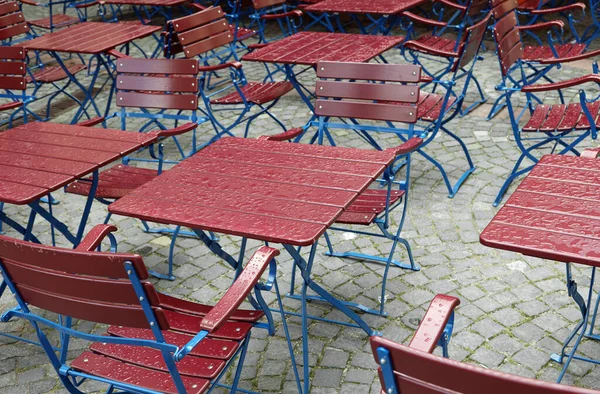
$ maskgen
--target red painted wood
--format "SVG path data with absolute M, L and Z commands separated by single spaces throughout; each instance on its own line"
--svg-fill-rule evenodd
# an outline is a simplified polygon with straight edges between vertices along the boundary
M 41 143 L 33 142 L 25 142 L 6 139 L 0 139 L 0 152 L 7 152 L 22 153 L 30 155 L 39 155 L 44 157 L 57 158 L 63 158 L 75 161 L 89 163 L 99 165 L 104 162 L 110 161 L 114 155 L 110 152 L 106 152 L 90 150 L 85 151 L 77 148 L 72 148 L 46 145 Z
M 143 93 L 118 91 L 116 97 L 117 106 L 122 107 L 131 107 L 152 108 L 167 109 L 190 110 L 195 110 L 198 106 L 198 100 L 196 94 L 163 94 Z
M 14 46 L 16 47 L 5 47 L 1 48 L 3 49 L 0 54 L 0 59 L 13 60 L 24 60 L 26 57 L 26 52 L 23 48 Z
M 64 14 L 58 14 L 54 13 L 52 19 L 52 24 L 50 18 L 50 17 L 27 21 L 30 25 L 46 29 L 50 29 L 52 25 L 56 28 L 57 27 L 63 27 L 71 25 L 80 23 L 80 18 Z
M 420 81 L 421 75 L 421 67 L 415 65 L 401 64 L 354 63 L 346 63 L 322 61 L 318 63 L 316 71 L 319 78 L 341 78 L 345 79 L 374 80 L 381 81 L 415 83 Z
M 252 0 L 253 7 L 256 9 L 259 9 L 267 7 L 272 6 L 280 5 L 285 3 L 285 0 Z
M 416 103 L 419 96 L 419 87 L 415 85 L 397 85 L 391 84 L 359 83 L 335 81 L 317 80 L 315 91 L 319 97 L 338 98 L 348 99 L 393 101 L 400 102 Z
M 12 13 L 5 16 L 0 17 L 0 28 L 4 28 L 15 24 L 22 23 L 25 21 L 23 14 L 20 12 L 14 12 L 16 13 Z
M 321 116 L 346 117 L 351 117 L 361 119 L 382 120 L 409 123 L 415 123 L 417 120 L 417 111 L 416 107 L 408 106 L 400 106 L 392 104 L 382 103 L 366 103 L 347 101 L 338 101 L 318 99 L 315 104 L 315 114 Z
M 270 102 L 281 97 L 294 89 L 292 84 L 287 81 L 283 81 L 279 82 L 249 82 L 245 85 L 240 87 L 240 89 L 246 100 L 246 101 L 257 104 L 261 104 Z M 236 90 L 229 94 L 210 101 L 213 104 L 242 104 L 244 100 Z
M 180 32 L 177 34 L 177 38 L 180 43 L 185 46 L 190 45 L 193 43 L 200 41 L 219 34 L 225 32 L 229 32 L 230 35 L 231 33 L 229 24 L 224 17 L 220 19 L 198 27 L 185 31 Z
M 202 324 L 203 318 L 171 311 L 165 310 L 165 314 L 167 317 L 171 330 L 194 335 L 199 331 L 199 328 Z M 252 327 L 253 325 L 250 323 L 231 321 L 222 323 L 222 325 L 210 333 L 212 337 L 237 341 L 243 340 Z
M 108 379 L 125 382 L 129 384 L 143 387 L 163 393 L 178 394 L 178 392 L 169 373 L 155 371 L 148 369 L 121 362 L 112 358 L 106 357 L 86 351 L 71 363 L 71 367 L 77 370 Z M 209 387 L 210 381 L 205 379 L 193 378 L 182 376 L 182 380 L 187 392 L 196 394 L 204 392 Z
M 161 29 L 159 26 L 145 25 L 140 24 L 92 22 L 85 22 L 56 31 L 23 43 L 24 47 L 30 50 L 51 51 L 74 53 L 97 54 L 109 50 L 133 40 L 145 37 Z
M 279 250 L 265 246 L 261 246 L 254 254 L 234 283 L 226 292 L 215 306 L 202 320 L 200 327 L 204 330 L 211 332 L 217 332 L 223 327 L 224 323 L 237 309 L 249 294 L 261 277 L 272 259 L 279 255 Z
M 196 75 L 198 72 L 198 61 L 194 59 L 146 59 L 125 58 L 117 60 L 117 72 L 121 73 L 146 74 L 179 74 Z M 137 90 L 153 90 L 149 87 L 141 86 Z M 189 79 L 185 78 L 183 79 L 187 81 Z
M 439 294 L 431 301 L 429 307 L 409 345 L 410 348 L 423 351 L 428 353 L 432 353 L 446 325 L 456 306 L 460 305 L 460 300 L 455 297 Z
M 491 17 L 491 13 L 489 13 L 483 19 L 474 25 L 469 27 L 466 29 L 467 39 L 459 51 L 460 55 L 460 60 L 457 64 L 457 66 L 462 68 L 471 63 L 478 52 L 480 48 L 485 34 L 487 30 L 488 24 Z
M 0 40 L 4 40 L 15 37 L 22 34 L 28 33 L 31 29 L 26 22 L 14 25 L 0 29 Z
M 89 231 L 81 242 L 76 246 L 75 250 L 82 251 L 86 251 L 91 252 L 97 249 L 97 247 L 101 245 L 102 240 L 109 234 L 113 232 L 117 231 L 117 227 L 110 225 L 102 224 L 95 226 Z
M 0 76 L 0 89 L 17 90 L 26 90 L 26 79 L 21 76 Z
M 168 22 L 173 28 L 177 32 L 181 32 L 186 31 L 192 28 L 200 26 L 224 17 L 225 15 L 220 6 L 215 7 L 210 7 L 203 11 L 176 19 Z
M 297 64 L 316 66 L 319 61 L 354 62 L 365 62 L 394 47 L 402 42 L 403 36 L 384 36 L 313 32 L 300 32 L 270 44 L 245 55 L 241 60 L 272 63 Z
M 9 1 L 0 4 L 0 16 L 3 16 L 12 13 L 21 11 L 18 2 L 14 1 Z
M 391 151 L 378 151 L 319 146 L 260 140 L 223 138 L 159 177 L 112 204 L 108 209 L 114 213 L 164 223 L 176 224 L 262 240 L 299 245 L 310 245 L 319 237 L 349 203 L 359 196 L 395 157 L 395 153 Z M 358 167 L 362 173 L 353 175 L 321 169 L 317 170 L 306 169 L 315 158 L 341 160 L 346 163 L 354 161 L 378 163 L 378 166 Z M 233 147 L 250 157 L 261 155 L 263 163 L 242 161 L 243 154 L 234 158 L 214 155 L 226 148 L 229 156 Z M 284 206 L 299 207 L 300 201 L 304 204 L 311 204 L 313 212 L 301 209 L 279 209 Z M 285 155 L 289 156 L 288 165 L 273 165 L 268 163 Z M 281 200 L 280 205 L 255 203 L 270 199 Z M 269 184 L 273 185 L 273 194 L 260 195 L 268 189 Z M 345 204 L 332 210 L 324 204 Z M 293 193 L 296 189 L 300 192 L 296 198 Z M 332 191 L 337 194 L 333 197 L 328 196 Z M 218 193 L 226 197 L 214 198 Z M 248 188 L 237 187 L 244 183 Z M 180 198 L 186 198 L 187 203 L 182 202 Z M 316 212 L 320 212 L 319 216 L 313 216 Z M 269 153 L 275 158 L 270 160 Z M 237 205 L 235 197 L 239 198 Z
M 589 121 L 583 112 L 580 104 L 570 104 L 544 105 L 540 104 L 535 107 L 534 112 L 530 119 L 523 128 L 523 131 L 528 132 L 545 131 L 545 132 L 557 130 L 564 131 L 575 129 L 584 129 L 589 128 Z M 592 103 L 588 105 L 591 115 L 595 123 L 598 123 L 598 112 L 600 108 L 600 103 Z
M 96 193 L 96 197 L 108 199 L 117 199 L 122 197 L 139 187 L 152 180 L 158 176 L 157 171 L 153 169 L 140 168 L 119 164 L 107 170 L 103 171 L 99 174 L 99 179 Z M 67 186 L 66 192 L 87 196 L 91 189 L 91 179 L 85 181 L 80 181 L 74 182 Z
M 324 0 L 316 3 L 305 8 L 306 11 L 311 12 L 346 13 L 369 14 L 394 15 L 423 4 L 426 1 L 420 0 L 371 0 L 367 2 L 358 2 L 350 0 Z
M 172 310 L 177 312 L 195 315 L 203 317 L 212 309 L 212 307 L 194 302 L 188 301 L 170 296 L 159 292 L 160 304 L 161 308 Z M 264 312 L 257 310 L 242 310 L 238 309 L 231 314 L 230 320 L 254 323 L 264 316 Z
M 104 0 L 104 3 L 109 4 L 121 4 L 137 6 L 163 7 L 173 7 L 182 5 L 191 2 L 191 0 Z
M 34 79 L 38 82 L 49 83 L 59 81 L 68 78 L 67 74 L 62 67 L 58 66 L 45 66 L 44 68 L 34 73 L 32 78 L 29 76 L 27 76 L 27 83 L 32 82 Z M 66 64 L 69 74 L 74 75 L 87 68 L 87 66 L 83 64 L 75 63 L 77 64 Z

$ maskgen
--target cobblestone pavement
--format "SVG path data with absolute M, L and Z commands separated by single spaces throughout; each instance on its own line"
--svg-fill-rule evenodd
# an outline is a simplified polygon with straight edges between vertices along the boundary
M 549 359 L 549 354 L 560 351 L 561 343 L 579 319 L 578 309 L 567 295 L 564 279 L 564 264 L 486 248 L 479 243 L 479 234 L 497 210 L 490 204 L 518 154 L 505 111 L 490 121 L 484 119 L 498 93 L 493 88 L 499 80 L 498 64 L 493 51 L 488 49 L 475 71 L 490 101 L 467 116 L 455 119 L 448 127 L 464 139 L 477 167 L 454 198 L 449 200 L 439 172 L 417 154 L 413 159 L 408 217 L 403 234 L 411 243 L 416 261 L 423 268 L 418 272 L 391 269 L 388 285 L 387 318 L 364 314 L 364 319 L 387 338 L 405 343 L 413 333 L 429 302 L 437 292 L 458 296 L 461 300 L 450 350 L 450 358 L 494 369 L 549 381 L 556 380 L 560 367 Z M 356 329 L 312 320 L 309 327 L 312 393 L 378 393 L 380 389 L 366 334 Z M 232 271 L 196 239 L 183 237 L 178 241 L 175 259 L 175 281 L 153 280 L 161 291 L 193 300 L 214 304 L 232 282 Z M 64 391 L 40 348 L 0 337 L 0 393 L 40 393 Z M 280 323 L 278 332 L 272 338 L 258 330 L 253 336 L 242 377 L 241 387 L 265 392 L 294 392 L 295 388 Z M 314 270 L 315 279 L 341 298 L 374 307 L 378 305 L 383 266 L 329 257 L 317 254 Z M 165 236 L 143 233 L 140 221 L 116 216 L 111 222 L 118 226 L 119 250 L 140 253 L 149 267 L 165 272 L 170 239 Z M 429 152 L 448 167 L 452 179 L 457 179 L 467 166 L 458 144 L 440 134 L 429 147 Z M 337 249 L 386 254 L 391 243 L 344 233 L 333 233 L 332 240 Z M 273 112 L 289 127 L 301 126 L 309 119 L 309 112 L 293 91 L 282 99 Z M 574 360 L 563 383 L 600 388 L 600 367 Z M 55 195 L 61 203 L 54 207 L 55 214 L 72 228 L 78 223 L 83 204 L 82 197 L 60 193 Z M 20 320 L 0 325 L 1 330 L 28 338 L 34 338 L 33 330 Z M 64 99 L 53 108 L 53 121 L 68 122 L 74 109 L 73 103 Z M 559 79 L 582 75 L 591 70 L 591 62 L 579 62 L 561 69 Z M 291 260 L 283 256 L 279 261 L 278 279 L 283 290 L 290 286 Z M 278 132 L 272 121 L 260 117 L 251 128 L 252 137 Z M 313 315 L 342 318 L 331 306 L 315 302 L 308 306 Z M 364 147 L 364 143 L 349 132 L 336 132 L 340 145 Z M 102 222 L 107 208 L 95 202 L 87 229 Z M 585 340 L 580 351 L 590 357 L 600 358 L 600 344 Z M 577 266 L 574 271 L 583 293 L 591 270 Z M 233 254 L 240 246 L 240 238 L 221 236 L 224 248 Z M 7 213 L 25 222 L 29 210 L 23 207 L 5 206 Z M 39 220 L 33 229 L 43 242 L 49 242 L 49 227 Z M 250 80 L 259 78 L 265 73 L 261 65 L 244 64 Z M 0 298 L 0 310 L 6 310 L 15 304 L 10 294 Z M 300 336 L 299 319 L 288 318 L 295 340 Z M 377 136 L 386 147 L 398 143 L 395 136 Z M 385 54 L 390 62 L 403 62 L 396 49 Z M 199 134 L 204 141 L 213 133 L 209 126 L 202 125 Z M 314 73 L 303 74 L 303 81 L 309 86 L 314 85 Z M 299 302 L 285 299 L 287 309 L 299 310 Z M 75 340 L 73 358 L 85 344 Z M 142 40 L 142 48 L 153 49 L 154 41 Z M 104 326 L 88 326 L 84 328 L 101 333 Z M 107 95 L 103 93 L 98 101 L 103 106 Z M 87 386 L 90 391 L 101 390 L 100 386 Z M 231 113 L 222 113 L 222 118 L 231 118 Z M 583 147 L 592 146 L 594 142 L 586 141 Z M 397 258 L 406 258 L 402 250 Z M 255 249 L 259 243 L 249 242 Z M 17 235 L 9 229 L 7 235 Z

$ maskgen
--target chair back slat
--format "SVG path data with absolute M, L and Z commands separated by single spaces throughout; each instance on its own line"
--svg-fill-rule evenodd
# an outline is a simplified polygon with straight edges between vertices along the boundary
M 193 59 L 188 60 L 184 59 L 179 59 L 175 60 L 171 59 L 146 59 L 126 58 L 118 60 L 117 65 L 117 72 L 122 73 L 151 74 L 175 74 L 196 75 L 198 72 L 198 64 L 197 60 Z
M 223 18 L 217 20 L 202 26 L 183 32 L 178 33 L 178 38 L 179 42 L 183 45 L 191 45 L 191 44 L 208 38 L 223 32 L 230 32 L 229 23 Z
M 117 94 L 117 106 L 122 107 L 130 107 L 149 108 L 183 110 L 196 110 L 198 105 L 196 94 L 170 94 L 148 93 L 129 92 L 119 91 Z
M 175 32 L 179 33 L 185 31 L 201 26 L 218 19 L 226 17 L 225 14 L 222 10 L 220 6 L 215 7 L 211 7 L 196 13 L 173 20 L 169 22 Z
M 522 58 L 524 48 L 520 40 L 505 54 L 499 54 L 501 69 L 503 75 L 507 75 L 509 70 L 512 65 Z
M 30 32 L 30 26 L 26 21 L 17 2 L 12 1 L 10 2 L 0 3 L 0 40 L 4 40 L 12 38 L 16 36 Z
M 3 47 L 0 51 L 0 59 L 3 60 L 24 60 L 26 57 L 26 50 L 21 47 L 13 46 L 9 47 Z
M 0 17 L 6 15 L 20 12 L 20 8 L 18 3 L 15 1 L 10 1 L 12 2 L 8 2 L 0 3 Z
M 508 13 L 516 11 L 518 4 L 518 0 L 492 0 L 492 6 L 494 18 L 498 20 L 502 17 Z
M 515 28 L 518 24 L 516 13 L 514 12 L 497 19 L 493 29 L 494 37 L 496 39 L 496 43 L 502 41 L 506 36 L 514 31 L 519 31 Z
M 469 6 L 466 14 L 472 17 L 479 15 L 487 9 L 488 9 L 489 5 L 489 0 L 472 0 Z
M 319 80 L 316 84 L 316 89 L 319 97 L 340 98 L 347 99 L 370 100 L 416 103 L 419 96 L 419 87 L 416 85 L 404 85 L 406 86 L 391 84 L 363 83 L 354 83 L 333 81 Z
M 157 77 L 147 76 L 125 75 L 119 75 L 117 78 L 117 82 L 119 90 L 143 90 L 157 92 L 181 92 L 196 93 L 198 90 L 197 78 L 192 76 L 170 77 Z
M 28 23 L 21 23 L 14 25 L 0 29 L 0 40 L 3 40 L 15 37 L 16 36 L 30 32 L 30 28 Z
M 334 62 L 320 61 L 317 67 L 317 77 L 322 78 L 331 78 L 354 79 L 413 83 L 419 82 L 421 77 L 421 67 L 417 65 L 393 64 L 352 63 L 348 62 Z
M 21 12 L 15 12 L 17 13 L 13 13 L 0 17 L 0 28 L 4 28 L 8 26 L 14 25 L 25 22 L 23 15 Z
M 26 74 L 26 67 L 24 62 L 20 61 L 0 61 L 0 76 L 11 75 L 17 75 L 21 76 Z
M 0 89 L 15 90 L 26 90 L 26 81 L 25 77 L 21 76 L 0 76 Z
M 401 389 L 401 394 L 443 394 L 452 393 L 475 394 L 481 393 L 492 394 L 510 393 L 519 394 L 595 394 L 597 391 L 546 382 L 499 372 L 441 357 L 405 346 L 380 337 L 373 336 L 370 341 L 376 363 L 380 362 L 377 352 L 378 347 L 389 351 L 396 387 Z M 383 376 L 380 366 L 379 376 L 386 393 Z
M 131 282 L 125 263 L 129 263 L 139 278 L 143 280 L 140 284 L 144 290 L 144 297 L 153 309 L 156 320 L 161 329 L 168 329 L 169 325 L 165 315 L 159 306 L 159 298 L 152 284 L 146 281 L 148 274 L 141 257 L 137 255 L 118 253 L 86 252 L 40 245 L 0 236 L 0 262 L 4 269 L 4 273 L 10 280 L 23 302 L 55 313 L 99 323 L 141 328 L 151 328 Z
M 415 106 L 392 104 L 365 102 L 340 101 L 317 99 L 315 106 L 315 113 L 320 116 L 357 118 L 356 119 L 380 120 L 397 122 L 414 123 L 417 121 L 417 111 Z
M 456 64 L 461 68 L 472 62 L 478 53 L 483 41 L 484 36 L 487 29 L 488 24 L 491 17 L 491 13 L 487 13 L 489 14 L 480 21 L 466 30 L 466 42 L 462 45 L 460 59 Z
M 283 4 L 287 1 L 285 0 L 253 0 L 252 3 L 254 8 L 256 9 L 260 9 L 272 6 L 275 6 Z
M 230 31 L 226 31 L 219 34 L 213 36 L 204 40 L 189 44 L 181 44 L 185 55 L 188 58 L 203 54 L 207 52 L 225 45 L 229 44 L 233 42 L 233 36 Z

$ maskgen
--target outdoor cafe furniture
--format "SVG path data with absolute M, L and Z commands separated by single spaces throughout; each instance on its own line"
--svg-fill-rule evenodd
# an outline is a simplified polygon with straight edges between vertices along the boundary
M 158 26 L 124 23 L 85 22 L 21 43 L 23 47 L 30 51 L 36 51 L 49 52 L 54 59 L 68 77 L 80 90 L 84 96 L 71 122 L 76 123 L 83 117 L 87 119 L 107 115 L 110 107 L 110 99 L 105 110 L 101 111 L 96 102 L 96 98 L 99 92 L 94 93 L 94 87 L 102 68 L 106 71 L 108 79 L 104 82 L 112 85 L 114 74 L 110 52 L 118 47 L 140 38 L 146 37 L 159 30 Z M 64 60 L 60 57 L 60 53 L 87 55 L 91 57 L 89 65 L 95 60 L 95 66 L 91 72 L 91 79 L 87 87 L 69 70 Z
M 568 295 L 575 301 L 581 313 L 581 320 L 565 341 L 562 349 L 550 358 L 564 366 L 557 380 L 562 379 L 572 359 L 597 362 L 581 355 L 577 351 L 582 339 L 596 340 L 600 338 L 594 331 L 594 326 L 598 304 L 592 309 L 592 302 L 596 267 L 600 265 L 600 214 L 599 207 L 600 173 L 600 159 L 596 158 L 599 150 L 583 151 L 582 157 L 559 155 L 546 155 L 542 157 L 480 235 L 481 244 L 491 247 L 520 253 L 526 255 L 566 263 L 566 282 Z M 589 292 L 586 298 L 579 293 L 577 283 L 572 274 L 571 263 L 591 266 L 591 277 L 589 285 Z
M 594 90 L 588 90 L 589 96 L 583 88 L 579 90 L 578 103 L 565 103 L 561 90 L 589 83 L 600 84 L 597 66 L 593 66 L 593 74 L 562 81 L 554 82 L 548 76 L 548 72 L 565 62 L 583 59 L 600 53 L 596 51 L 583 53 L 586 45 L 573 43 L 548 47 L 525 47 L 520 37 L 521 26 L 517 25 L 516 0 L 493 0 L 495 21 L 493 31 L 503 80 L 495 89 L 502 92 L 497 102 L 505 101 L 515 141 L 520 151 L 520 155 L 506 180 L 501 187 L 493 204 L 498 205 L 513 180 L 529 171 L 538 160 L 535 154 L 540 148 L 549 148 L 560 154 L 573 153 L 578 155 L 577 145 L 589 137 L 597 139 L 597 121 L 600 104 Z M 544 103 L 536 94 L 556 91 L 559 96 L 559 102 L 555 104 Z M 525 100 L 522 111 L 515 105 L 516 99 Z M 563 55 L 556 57 L 552 54 L 557 49 Z M 525 167 L 523 161 L 530 161 L 534 163 Z M 532 69 L 534 74 L 522 79 Z M 529 119 L 522 119 L 525 113 L 529 113 Z M 559 23 L 554 21 L 544 23 L 548 25 Z M 527 30 L 533 26 L 524 26 Z
M 246 133 L 255 118 L 263 114 L 267 115 L 285 131 L 285 125 L 270 112 L 271 108 L 276 105 L 280 98 L 294 88 L 289 81 L 250 82 L 246 79 L 241 63 L 237 61 L 236 48 L 233 35 L 221 7 L 211 7 L 202 11 L 186 16 L 168 22 L 166 55 L 171 58 L 181 53 L 187 59 L 198 57 L 201 65 L 199 70 L 202 74 L 199 89 L 207 115 L 217 130 L 218 136 L 233 135 L 232 128 L 245 123 Z M 233 120 L 225 124 L 223 119 L 218 118 L 216 114 L 223 111 L 234 111 Z M 212 76 L 217 70 L 226 73 L 222 80 L 212 86 Z
M 302 345 L 304 376 L 309 377 L 307 293 L 309 288 L 344 313 L 359 327 L 369 334 L 373 332 L 366 322 L 344 302 L 334 297 L 311 277 L 319 238 L 385 170 L 400 155 L 407 154 L 415 145 L 415 139 L 400 147 L 380 151 L 299 144 L 285 142 L 225 137 L 215 142 L 152 181 L 147 183 L 109 206 L 111 213 L 159 223 L 177 225 L 191 228 L 211 251 L 231 265 L 232 269 L 240 271 L 248 239 L 281 244 L 294 260 L 304 281 L 301 288 L 302 308 Z M 218 241 L 207 235 L 208 231 L 242 237 L 240 255 L 236 258 L 222 249 Z M 308 255 L 304 257 L 298 247 L 309 247 Z M 304 379 L 304 392 L 308 392 L 309 380 Z
M 591 390 L 541 381 L 491 370 L 474 365 L 443 358 L 432 354 L 436 345 L 444 347 L 452 331 L 453 308 L 460 302 L 457 298 L 438 294 L 431 303 L 427 312 L 408 346 L 376 336 L 371 337 L 371 346 L 375 362 L 379 365 L 378 372 L 382 394 L 419 394 L 423 393 L 434 394 L 482 394 L 501 394 L 505 393 L 526 394 L 598 394 L 600 391 Z
M 143 124 L 139 131 L 145 133 L 150 132 L 158 138 L 157 150 L 152 144 L 148 149 L 150 155 L 128 156 L 123 158 L 122 163 L 100 172 L 95 198 L 102 203 L 107 205 L 131 192 L 145 183 L 155 178 L 163 172 L 163 165 L 176 163 L 196 153 L 198 148 L 196 130 L 200 124 L 209 120 L 204 116 L 198 116 L 198 61 L 194 59 L 138 59 L 124 57 L 116 61 L 117 76 L 116 81 L 116 106 L 121 109 L 114 114 L 121 120 L 121 126 L 124 131 L 128 128 L 128 121 L 136 121 L 143 120 Z M 89 196 L 92 186 L 91 179 L 81 179 L 72 183 L 66 188 L 66 192 Z M 178 152 L 177 158 L 165 158 L 163 144 L 167 139 L 172 140 Z M 187 133 L 191 134 L 191 151 L 184 151 L 177 137 Z M 167 275 L 151 271 L 150 273 L 160 278 L 174 280 L 172 255 L 170 255 Z M 146 231 L 173 234 L 172 230 L 164 228 L 152 228 L 143 222 Z M 130 164 L 137 161 L 154 163 L 152 168 L 137 167 Z M 103 129 L 90 130 L 90 133 L 102 133 Z M 110 212 L 106 218 L 105 223 L 110 219 Z M 173 244 L 179 231 L 174 235 Z
M 336 27 L 342 32 L 346 31 L 339 16 L 340 13 L 349 14 L 352 20 L 358 27 L 362 34 L 382 34 L 387 35 L 395 28 L 400 26 L 402 13 L 410 9 L 415 8 L 425 3 L 425 0 L 374 0 L 364 1 L 342 0 L 324 0 L 308 6 L 303 10 L 312 13 L 323 13 L 329 16 L 323 22 L 327 21 L 328 25 L 327 27 L 330 32 L 334 32 Z M 333 26 L 332 20 L 335 20 L 337 26 Z
M 276 283 L 274 257 L 279 254 L 278 250 L 264 246 L 257 250 L 237 279 L 214 307 L 175 298 L 157 292 L 148 278 L 148 272 L 140 255 L 95 251 L 107 235 L 114 250 L 114 226 L 99 225 L 95 227 L 75 250 L 44 246 L 0 236 L 0 273 L 17 300 L 19 306 L 2 314 L 2 321 L 18 318 L 26 319 L 34 326 L 37 336 L 52 366 L 64 387 L 71 393 L 82 393 L 82 382 L 89 379 L 108 386 L 108 392 L 167 393 L 203 393 L 216 385 L 236 391 L 248 346 L 252 328 L 265 328 L 273 335 L 275 327 L 260 320 L 271 311 L 264 302 L 257 311 L 237 309 L 253 289 L 257 295 L 267 286 L 257 283 L 268 266 L 272 286 Z M 72 325 L 73 319 L 109 325 L 106 336 L 85 329 L 86 324 Z M 47 335 L 47 331 L 60 333 L 61 347 L 55 351 Z M 66 361 L 80 347 L 75 339 L 87 341 L 91 344 L 72 361 Z M 232 384 L 221 381 L 230 369 L 234 372 Z M 59 315 L 58 323 L 48 318 L 45 310 Z

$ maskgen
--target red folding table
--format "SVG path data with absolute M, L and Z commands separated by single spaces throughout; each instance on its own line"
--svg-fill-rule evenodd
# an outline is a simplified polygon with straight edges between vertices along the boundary
M 344 313 L 368 334 L 373 333 L 365 321 L 350 308 L 359 305 L 338 300 L 311 279 L 311 272 L 319 238 L 350 205 L 384 170 L 397 157 L 394 149 L 378 151 L 237 138 L 222 138 L 153 180 L 108 206 L 111 213 L 159 223 L 190 227 L 210 249 L 240 273 L 247 238 L 282 244 L 295 261 L 304 280 L 301 293 L 302 309 L 304 376 L 308 376 L 307 293 L 308 287 Z M 237 259 L 225 252 L 215 240 L 208 235 L 208 231 L 243 237 L 240 255 Z M 310 246 L 310 251 L 307 260 L 300 253 L 300 246 Z M 306 393 L 309 385 L 307 378 L 304 382 Z
M 112 63 L 107 52 L 137 39 L 145 37 L 162 29 L 158 26 L 144 25 L 140 23 L 120 23 L 86 22 L 47 34 L 35 39 L 27 41 L 22 44 L 27 50 L 44 51 L 49 52 L 66 73 L 71 81 L 77 85 L 83 92 L 85 96 L 84 100 L 80 102 L 80 106 L 71 123 L 76 123 L 84 113 L 89 118 L 91 117 L 87 110 L 88 106 L 92 106 L 97 116 L 107 116 L 113 93 L 112 85 L 109 95 L 105 112 L 101 113 L 95 101 L 93 89 L 102 66 L 107 72 L 109 77 L 106 82 L 113 81 L 113 68 Z M 96 62 L 96 66 L 93 72 L 90 84 L 86 87 L 71 74 L 58 54 L 59 52 L 75 54 L 86 54 L 91 56 Z
M 600 336 L 593 334 L 593 330 L 598 304 L 592 314 L 590 310 L 593 291 L 595 268 L 600 265 L 600 159 L 595 158 L 596 152 L 585 152 L 586 157 L 559 155 L 546 155 L 539 161 L 480 235 L 480 240 L 483 245 L 521 253 L 527 255 L 566 263 L 567 288 L 569 296 L 573 298 L 582 313 L 582 319 L 566 340 L 560 354 L 554 354 L 550 357 L 559 363 L 567 359 L 558 380 L 560 382 L 571 360 L 576 359 L 587 361 L 593 361 L 585 357 L 575 354 L 578 346 L 584 336 L 600 340 Z M 571 262 L 592 266 L 591 281 L 587 301 L 577 292 L 577 284 L 571 274 Z M 574 338 L 575 341 L 568 355 L 566 349 Z
M 284 65 L 287 78 L 292 84 L 302 99 L 313 113 L 314 108 L 308 96 L 313 96 L 312 92 L 298 82 L 297 76 L 306 70 L 299 73 L 294 72 L 293 67 L 298 65 L 309 66 L 314 69 L 319 61 L 356 62 L 366 62 L 382 54 L 388 50 L 398 45 L 403 41 L 403 37 L 393 36 L 379 36 L 355 34 L 315 32 L 300 32 L 293 35 L 271 43 L 266 46 L 251 52 L 243 56 L 242 60 Z
M 323 0 L 304 8 L 304 11 L 314 13 L 326 13 L 334 16 L 340 31 L 345 31 L 343 26 L 339 17 L 339 13 L 346 13 L 351 15 L 353 21 L 356 22 L 362 34 L 389 34 L 391 30 L 399 24 L 400 13 L 425 3 L 427 0 L 371 0 L 367 1 L 347 0 Z M 356 16 L 361 15 L 365 17 L 368 24 L 366 24 Z M 335 28 L 330 23 L 328 27 L 332 32 Z

